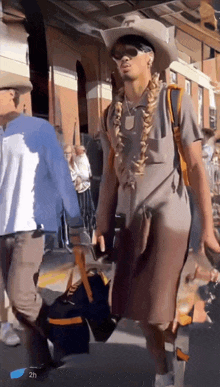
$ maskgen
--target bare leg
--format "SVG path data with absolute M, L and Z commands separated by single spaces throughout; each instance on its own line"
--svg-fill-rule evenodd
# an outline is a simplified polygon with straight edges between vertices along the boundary
M 162 375 L 168 373 L 169 370 L 166 356 L 165 345 L 165 338 L 164 331 L 168 328 L 169 324 L 170 323 L 160 324 L 155 324 L 155 325 L 142 321 L 141 324 L 142 330 L 147 341 L 147 346 L 155 364 L 156 373 Z

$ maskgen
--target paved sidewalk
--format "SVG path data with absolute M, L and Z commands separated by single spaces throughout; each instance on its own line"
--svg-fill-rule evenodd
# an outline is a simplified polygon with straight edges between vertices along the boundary
M 66 363 L 64 367 L 50 372 L 48 379 L 40 383 L 33 380 L 21 383 L 19 380 L 13 382 L 9 380 L 9 372 L 16 369 L 25 367 L 25 351 L 21 346 L 14 348 L 10 348 L 0 343 L 0 360 L 1 366 L 0 381 L 0 385 L 6 387 L 33 387 L 37 386 L 48 387 L 104 387 L 108 386 L 115 387 L 152 387 L 152 383 L 154 375 L 154 366 L 145 346 L 145 341 L 137 324 L 127 320 L 121 320 L 117 329 L 113 334 L 107 343 L 95 343 L 92 337 L 90 348 L 90 355 L 76 355 L 66 358 Z M 185 381 L 185 387 L 220 387 L 220 327 L 207 324 L 193 324 L 190 329 L 190 359 L 186 366 Z
M 47 380 L 43 382 L 37 382 L 31 379 L 27 382 L 9 380 L 9 371 L 25 367 L 27 363 L 25 350 L 21 346 L 14 348 L 7 347 L 0 342 L 0 362 L 1 366 L 0 377 L 0 387 L 33 387 L 37 386 L 48 387 L 144 387 L 152 387 L 154 375 L 154 366 L 146 348 L 146 343 L 139 326 L 135 322 L 122 319 L 107 343 L 95 343 L 91 333 L 90 355 L 73 355 L 65 359 L 66 363 L 62 368 L 51 371 Z M 190 360 L 186 367 L 185 380 L 185 387 L 220 387 L 220 325 L 206 322 L 192 324 L 188 329 L 190 336 L 189 352 Z M 39 285 L 45 283 L 41 291 L 43 296 L 51 303 L 55 297 L 64 291 L 72 268 L 72 258 L 70 254 L 48 254 L 41 269 Z M 110 278 L 114 276 L 114 265 L 104 265 L 90 261 L 88 256 L 88 263 L 104 269 Z M 181 338 L 183 344 L 186 339 L 183 331 Z M 188 265 L 193 268 L 193 261 Z M 80 274 L 74 273 L 76 279 Z

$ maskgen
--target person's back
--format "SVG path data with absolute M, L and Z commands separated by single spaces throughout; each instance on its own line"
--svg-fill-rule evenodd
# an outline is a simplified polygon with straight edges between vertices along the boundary
M 24 375 L 24 379 L 31 377 L 33 368 L 37 378 L 49 369 L 53 364 L 46 337 L 46 317 L 43 313 L 42 300 L 36 289 L 36 278 L 42 259 L 44 251 L 44 232 L 57 232 L 57 214 L 62 203 L 67 215 L 69 226 L 80 229 L 83 225 L 76 193 L 70 177 L 69 169 L 62 150 L 59 144 L 53 127 L 46 121 L 38 118 L 25 116 L 19 113 L 17 109 L 20 95 L 32 90 L 31 83 L 16 75 L 0 73 L 0 134 L 1 154 L 0 189 L 0 286 L 6 289 L 15 315 L 24 327 L 24 343 L 28 351 L 29 367 Z
M 58 207 L 61 208 L 62 202 L 60 193 L 68 195 L 68 191 L 73 190 L 67 182 L 65 189 L 61 185 L 58 180 L 58 176 L 62 174 L 67 175 L 68 171 L 63 155 L 62 149 L 58 145 L 52 126 L 46 121 L 38 118 L 21 115 L 7 125 L 7 129 L 3 135 L 4 139 L 3 147 L 4 157 L 2 161 L 1 176 L 0 209 L 2 216 L 0 226 L 0 235 L 44 227 L 42 228 L 46 231 L 57 231 L 57 215 Z

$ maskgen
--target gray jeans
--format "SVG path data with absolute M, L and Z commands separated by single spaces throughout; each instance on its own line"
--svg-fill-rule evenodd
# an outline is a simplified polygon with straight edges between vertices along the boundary
M 42 327 L 40 323 L 40 317 L 42 309 L 42 300 L 37 291 L 36 285 L 37 281 L 39 267 L 43 258 L 44 245 L 43 236 L 36 231 L 29 232 L 20 232 L 3 236 L 0 237 L 0 293 L 2 294 L 4 289 L 6 290 L 14 312 L 19 321 L 25 326 L 24 335 L 24 343 L 28 351 L 30 365 L 38 365 L 47 362 L 51 360 L 46 338 Z

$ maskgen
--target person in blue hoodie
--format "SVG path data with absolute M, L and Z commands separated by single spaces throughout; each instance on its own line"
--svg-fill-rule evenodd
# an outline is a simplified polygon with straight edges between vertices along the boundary
M 6 73 L 0 73 L 0 144 L 1 148 L 0 159 L 0 286 L 6 289 L 15 315 L 25 328 L 25 343 L 29 357 L 29 367 L 24 376 L 31 377 L 37 377 L 54 365 L 49 351 L 42 312 L 42 300 L 36 289 L 36 280 L 44 249 L 44 233 L 58 232 L 58 212 L 64 208 L 71 233 L 82 230 L 83 220 L 81 216 L 76 192 L 71 180 L 69 169 L 62 149 L 57 139 L 54 129 L 50 123 L 45 120 L 20 114 L 17 108 L 20 95 L 30 91 L 32 87 L 30 82 L 19 76 Z

